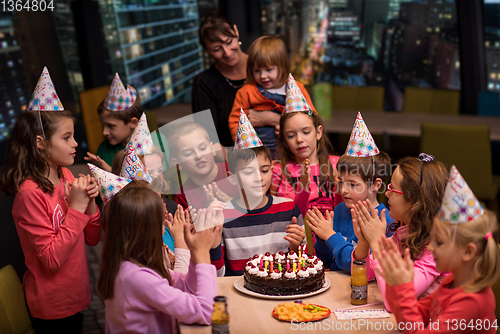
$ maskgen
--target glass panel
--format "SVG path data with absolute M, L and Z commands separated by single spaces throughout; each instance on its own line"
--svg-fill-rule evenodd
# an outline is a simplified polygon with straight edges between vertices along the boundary
M 483 16 L 485 49 L 486 65 L 487 90 L 500 92 L 500 0 L 484 0 Z
M 262 1 L 261 10 L 261 20 L 264 30 L 269 26 L 273 26 L 277 33 L 285 34 L 296 77 L 307 85 L 324 82 L 339 86 L 379 86 L 383 88 L 383 105 L 380 109 L 402 111 L 406 87 L 454 90 L 461 90 L 460 73 L 459 41 L 456 4 L 453 0 L 379 0 L 375 1 L 353 0 L 330 0 L 326 2 L 302 3 L 297 10 L 286 6 L 282 12 L 283 19 L 272 10 L 277 1 Z M 299 28 L 279 29 L 279 27 L 294 27 L 290 22 L 301 23 Z

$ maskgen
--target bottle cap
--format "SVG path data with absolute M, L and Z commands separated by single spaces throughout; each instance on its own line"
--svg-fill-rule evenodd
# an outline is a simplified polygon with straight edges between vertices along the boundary
M 217 302 L 226 302 L 226 297 L 224 296 L 216 296 L 215 298 L 214 296 L 214 301 Z
M 362 259 L 358 259 L 360 260 L 354 260 L 353 263 L 355 265 L 365 265 L 365 261 Z

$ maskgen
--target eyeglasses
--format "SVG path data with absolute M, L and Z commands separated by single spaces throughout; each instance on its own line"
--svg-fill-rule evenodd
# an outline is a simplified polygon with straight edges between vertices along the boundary
M 387 190 L 391 192 L 392 193 L 396 193 L 400 194 L 405 195 L 404 193 L 398 190 L 396 190 L 392 188 L 392 184 L 390 182 L 387 186 Z

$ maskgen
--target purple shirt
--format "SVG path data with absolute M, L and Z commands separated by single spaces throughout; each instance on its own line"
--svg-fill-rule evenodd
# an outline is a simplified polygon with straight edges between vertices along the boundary
M 185 276 L 178 272 L 169 271 L 173 282 L 173 286 L 156 272 L 146 267 L 141 267 L 129 261 L 123 261 L 115 281 L 113 299 L 105 301 L 105 313 L 106 333 L 177 333 L 177 320 L 188 323 L 210 324 L 213 307 L 213 301 L 217 293 L 216 269 L 212 264 L 194 264 L 190 262 L 188 272 Z

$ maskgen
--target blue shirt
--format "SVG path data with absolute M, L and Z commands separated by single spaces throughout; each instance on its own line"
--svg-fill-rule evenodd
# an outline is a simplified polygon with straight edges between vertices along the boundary
M 335 207 L 334 212 L 334 218 L 333 229 L 336 233 L 325 241 L 316 236 L 317 239 L 315 245 L 316 255 L 323 261 L 325 269 L 329 267 L 331 271 L 335 271 L 342 270 L 351 272 L 351 260 L 352 252 L 358 241 L 353 229 L 352 218 L 349 207 L 347 208 L 344 201 Z M 386 209 L 386 220 L 388 225 L 395 221 L 389 215 L 389 211 Z M 379 214 L 386 208 L 384 204 L 380 203 L 376 208 Z M 388 237 L 389 233 L 385 233 Z
M 163 235 L 163 243 L 168 246 L 168 247 L 171 251 L 175 253 L 175 245 L 173 237 L 170 232 L 168 228 L 165 228 L 165 231 Z

